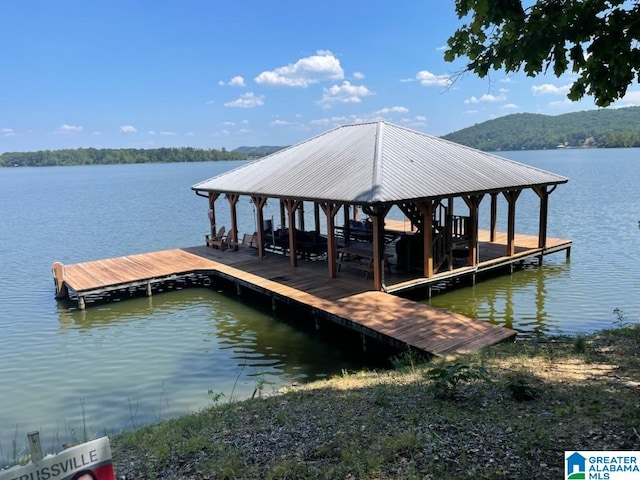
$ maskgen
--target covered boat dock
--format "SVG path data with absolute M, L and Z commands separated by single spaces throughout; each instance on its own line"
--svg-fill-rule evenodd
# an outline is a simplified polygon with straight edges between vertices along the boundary
M 201 246 L 67 265 L 53 264 L 57 298 L 77 299 L 80 309 L 96 299 L 129 290 L 151 295 L 161 286 L 196 276 L 222 278 L 235 284 L 238 295 L 246 288 L 272 298 L 274 310 L 281 303 L 304 305 L 311 320 L 326 319 L 362 333 L 362 339 L 374 338 L 395 346 L 408 346 L 437 355 L 468 351 L 516 337 L 513 330 L 440 310 L 396 296 L 417 289 L 425 289 L 430 296 L 433 287 L 467 277 L 474 283 L 477 275 L 504 270 L 510 272 L 528 260 L 541 264 L 545 255 L 565 250 L 568 259 L 572 241 L 547 236 L 549 197 L 558 185 L 568 182 L 564 177 L 385 122 L 345 125 L 193 186 L 194 193 L 207 199 L 209 230 Z M 516 234 L 516 205 L 522 191 L 530 188 L 539 200 L 538 235 Z M 253 206 L 255 217 L 244 223 L 238 217 L 238 201 L 246 195 Z M 489 199 L 490 229 L 479 229 L 480 204 Z M 498 232 L 498 197 L 505 199 L 507 232 Z M 216 218 L 226 202 L 229 224 L 217 225 Z M 239 225 L 255 224 L 255 231 L 239 233 Z M 399 213 L 403 220 L 394 219 L 389 212 Z

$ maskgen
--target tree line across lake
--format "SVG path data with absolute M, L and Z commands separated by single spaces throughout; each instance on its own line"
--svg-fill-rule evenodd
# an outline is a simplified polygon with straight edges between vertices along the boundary
M 556 116 L 526 113 L 513 114 L 484 122 L 446 135 L 442 138 L 485 151 L 540 150 L 562 148 L 617 148 L 640 147 L 640 106 L 615 109 L 602 109 L 570 113 Z M 190 147 L 146 149 L 105 149 L 85 148 L 30 152 L 8 152 L 0 155 L 0 167 L 92 165 L 109 164 L 195 162 L 229 160 L 251 160 L 271 154 L 285 147 L 277 146 L 261 146 L 257 147 L 240 147 L 232 151 L 211 149 L 198 149 Z
M 41 166 L 101 165 L 116 164 L 147 163 L 202 162 L 209 161 L 236 160 L 245 160 L 259 157 L 264 155 L 264 147 L 258 153 L 246 148 L 241 151 L 233 151 L 210 149 L 199 149 L 188 147 L 181 148 L 131 149 L 104 149 L 86 148 L 38 151 L 34 152 L 8 152 L 0 155 L 0 167 Z

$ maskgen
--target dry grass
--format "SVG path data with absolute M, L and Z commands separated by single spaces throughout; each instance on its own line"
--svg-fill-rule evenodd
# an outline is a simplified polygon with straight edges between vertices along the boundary
M 362 372 L 290 389 L 272 397 L 226 404 L 176 420 L 148 426 L 112 439 L 117 478 L 215 479 L 224 478 L 464 479 L 561 478 L 565 450 L 638 450 L 640 422 L 640 327 L 628 326 L 587 337 L 495 346 L 473 355 L 413 366 L 391 372 Z M 428 371 L 448 372 L 455 363 L 474 370 L 483 367 L 492 381 L 453 380 L 445 392 Z

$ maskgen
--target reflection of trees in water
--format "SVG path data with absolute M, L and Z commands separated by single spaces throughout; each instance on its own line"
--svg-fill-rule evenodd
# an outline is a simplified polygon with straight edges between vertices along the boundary
M 458 289 L 433 297 L 429 303 L 433 306 L 452 310 L 468 316 L 517 330 L 526 336 L 534 336 L 552 333 L 558 328 L 547 310 L 547 285 L 551 282 L 567 276 L 569 271 L 569 263 L 559 264 L 527 265 L 522 269 L 510 275 L 504 275 L 489 279 L 482 279 L 472 287 Z
M 247 304 L 233 301 L 238 308 L 233 314 L 217 318 L 215 332 L 220 348 L 233 350 L 233 359 L 238 360 L 238 366 L 249 369 L 246 376 L 255 376 L 262 375 L 265 368 L 272 369 L 294 377 L 299 381 L 308 381 L 338 372 L 345 368 L 352 368 L 356 364 L 351 360 L 347 359 L 340 349 L 313 334 L 298 328 L 303 322 L 309 324 L 309 318 L 292 318 L 290 313 L 280 318 L 269 316 L 264 313 L 256 315 L 256 310 Z
M 235 362 L 236 370 L 249 377 L 266 374 L 291 376 L 298 381 L 306 381 L 338 372 L 345 368 L 352 368 L 355 364 L 344 357 L 339 349 L 333 348 L 314 335 L 272 316 L 271 311 L 267 312 L 255 308 L 255 302 L 236 298 L 208 289 L 186 289 L 164 293 L 151 297 L 136 298 L 81 310 L 71 310 L 60 307 L 58 312 L 61 331 L 111 328 L 116 325 L 125 328 L 135 328 L 130 324 L 149 321 L 149 334 L 147 339 L 153 339 L 153 324 L 177 316 L 182 317 L 190 315 L 204 317 L 210 322 L 211 327 L 202 339 L 205 343 L 208 336 L 212 337 L 211 344 L 220 351 L 229 351 L 228 357 Z M 189 368 L 189 363 L 209 362 L 206 353 L 189 354 L 185 352 L 187 358 L 183 368 Z M 173 324 L 177 327 L 176 335 L 180 335 L 180 322 L 189 322 L 188 318 Z

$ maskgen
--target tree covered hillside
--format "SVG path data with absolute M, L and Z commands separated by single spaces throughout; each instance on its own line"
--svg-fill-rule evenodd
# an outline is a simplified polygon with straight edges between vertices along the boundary
M 0 155 L 0 167 L 35 166 L 59 166 L 105 164 L 154 163 L 191 162 L 226 160 L 241 160 L 246 159 L 246 155 L 224 150 L 205 150 L 186 147 L 182 148 L 132 149 L 104 149 L 86 148 L 38 151 L 34 152 L 8 152 Z
M 605 109 L 577 112 L 555 116 L 527 113 L 512 114 L 469 127 L 449 134 L 442 138 L 486 151 L 531 150 L 563 148 L 599 147 L 604 148 L 631 147 L 640 147 L 640 106 L 616 109 Z

